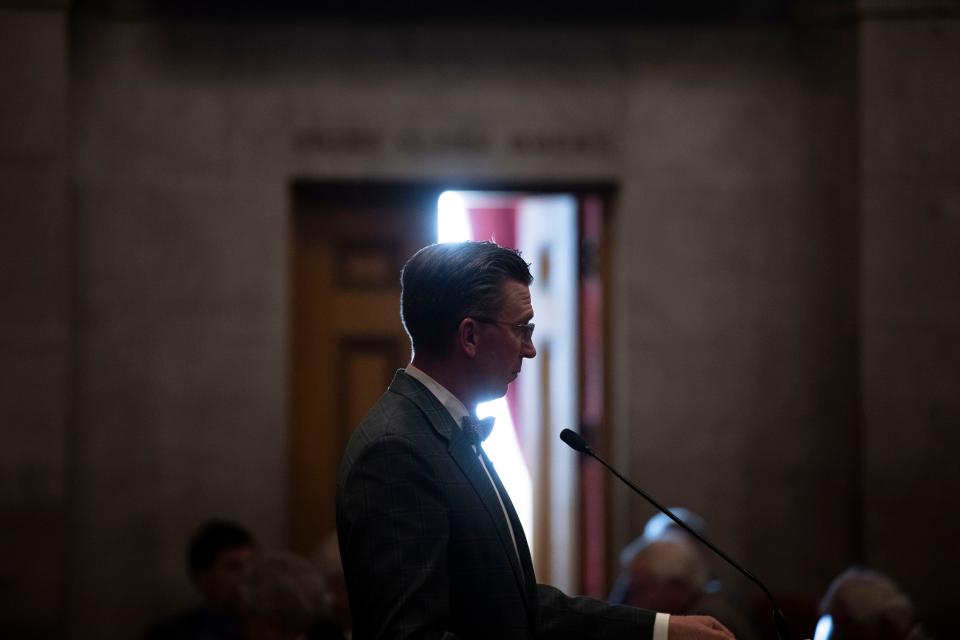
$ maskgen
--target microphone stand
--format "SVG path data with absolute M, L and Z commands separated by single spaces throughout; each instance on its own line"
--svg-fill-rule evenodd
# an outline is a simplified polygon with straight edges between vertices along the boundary
M 737 563 L 725 553 L 690 527 L 668 509 L 635 485 L 599 456 L 589 447 L 580 435 L 569 429 L 564 429 L 560 435 L 561 440 L 572 448 L 591 457 L 599 462 L 625 484 L 672 520 L 679 526 L 706 546 L 755 584 L 767 596 L 772 608 L 774 622 L 779 640 L 792 640 L 785 618 L 768 589 L 752 574 Z

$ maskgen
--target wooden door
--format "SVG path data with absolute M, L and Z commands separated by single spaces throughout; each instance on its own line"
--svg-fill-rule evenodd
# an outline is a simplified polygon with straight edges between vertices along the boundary
M 289 430 L 289 542 L 292 550 L 310 554 L 335 526 L 335 486 L 340 459 L 351 432 L 386 388 L 396 369 L 406 365 L 410 357 L 409 342 L 401 323 L 399 312 L 400 289 L 399 278 L 403 263 L 419 248 L 435 241 L 436 193 L 425 189 L 376 186 L 321 186 L 295 185 L 291 247 L 291 362 Z

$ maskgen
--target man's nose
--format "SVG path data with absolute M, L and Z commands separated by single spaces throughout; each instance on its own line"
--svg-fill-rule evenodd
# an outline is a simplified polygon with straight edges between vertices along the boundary
M 529 358 L 533 358 L 536 356 L 537 352 L 532 340 L 529 340 L 524 342 L 523 348 L 521 353 L 522 357 Z

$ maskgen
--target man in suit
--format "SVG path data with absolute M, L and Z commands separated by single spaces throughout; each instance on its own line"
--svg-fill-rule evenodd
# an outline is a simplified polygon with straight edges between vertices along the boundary
M 517 252 L 489 243 L 469 242 L 426 246 L 409 260 L 402 271 L 401 317 L 414 349 L 412 363 L 395 375 L 393 382 L 352 435 L 343 459 L 337 486 L 337 526 L 356 639 L 381 638 L 571 638 L 634 638 L 646 640 L 730 640 L 734 636 L 711 617 L 671 616 L 581 597 L 569 597 L 551 586 L 537 584 L 524 533 L 510 499 L 479 443 L 486 427 L 475 418 L 476 404 L 502 396 L 521 370 L 523 359 L 534 357 L 530 271 Z

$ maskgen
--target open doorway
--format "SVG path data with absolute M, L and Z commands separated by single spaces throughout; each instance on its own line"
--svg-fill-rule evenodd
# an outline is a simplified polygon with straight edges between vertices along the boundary
M 407 365 L 410 355 L 399 317 L 399 267 L 418 248 L 434 241 L 490 240 L 518 249 L 531 264 L 538 357 L 525 363 L 522 375 L 503 401 L 482 408 L 482 415 L 497 415 L 496 429 L 484 446 L 496 465 L 527 532 L 538 578 L 570 592 L 602 596 L 606 594 L 608 565 L 605 480 L 557 439 L 563 427 L 578 429 L 602 450 L 606 409 L 604 278 L 605 213 L 609 204 L 610 189 L 491 189 L 447 190 L 441 185 L 366 184 L 360 185 L 298 183 L 294 185 L 291 249 L 290 543 L 294 549 L 309 554 L 333 528 L 333 498 L 338 460 L 352 429 L 385 386 L 394 369 Z

